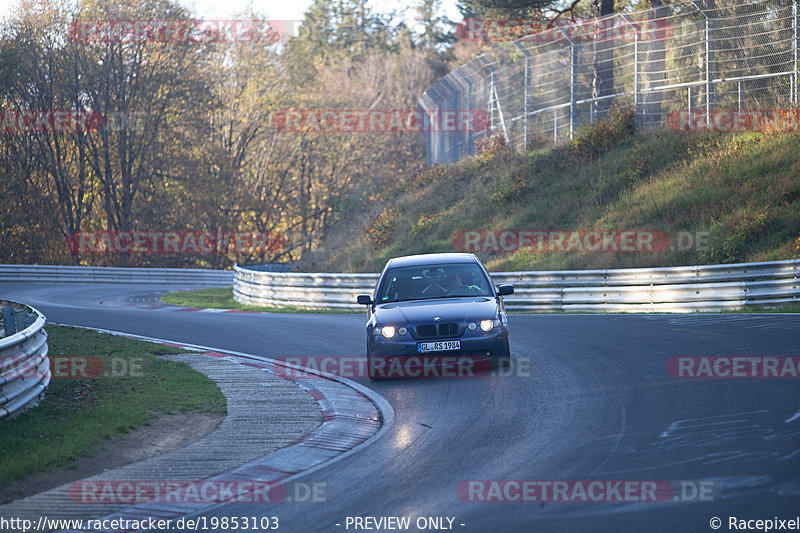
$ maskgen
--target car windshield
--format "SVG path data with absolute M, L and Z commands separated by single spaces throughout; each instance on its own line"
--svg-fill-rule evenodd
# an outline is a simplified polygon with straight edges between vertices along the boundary
M 385 303 L 435 298 L 440 298 L 474 296 L 491 296 L 490 284 L 483 271 L 479 266 L 473 263 L 453 263 L 451 264 L 442 264 L 392 268 L 387 271 L 381 283 L 377 303 Z

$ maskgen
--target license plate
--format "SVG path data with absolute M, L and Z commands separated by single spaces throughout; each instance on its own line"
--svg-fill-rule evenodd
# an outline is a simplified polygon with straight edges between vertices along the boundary
M 460 342 L 458 339 L 453 341 L 446 341 L 426 342 L 418 343 L 418 352 L 422 353 L 438 351 L 447 351 L 460 350 Z

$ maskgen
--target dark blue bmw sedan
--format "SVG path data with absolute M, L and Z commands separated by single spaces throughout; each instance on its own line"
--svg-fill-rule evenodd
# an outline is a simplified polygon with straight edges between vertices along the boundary
M 449 359 L 479 357 L 494 362 L 507 363 L 510 359 L 507 317 L 501 296 L 513 294 L 513 285 L 502 285 L 496 288 L 486 270 L 475 255 L 462 253 L 442 253 L 408 256 L 391 259 L 385 266 L 373 295 L 358 295 L 357 302 L 367 306 L 367 365 L 370 378 L 391 377 L 379 371 L 387 360 L 417 361 L 424 365 L 426 361 L 435 361 L 439 356 Z

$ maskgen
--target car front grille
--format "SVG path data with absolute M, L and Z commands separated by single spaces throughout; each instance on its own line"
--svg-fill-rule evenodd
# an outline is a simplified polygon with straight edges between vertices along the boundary
M 444 324 L 439 324 L 439 336 L 453 336 L 457 334 L 458 329 L 458 325 L 454 323 L 448 323 Z
M 445 323 L 438 325 L 438 330 L 436 324 L 426 324 L 418 326 L 416 328 L 417 335 L 422 338 L 447 337 L 451 337 L 457 335 L 459 327 L 457 323 Z
M 426 325 L 421 325 L 416 328 L 418 336 L 423 337 L 436 337 L 436 324 L 424 324 Z

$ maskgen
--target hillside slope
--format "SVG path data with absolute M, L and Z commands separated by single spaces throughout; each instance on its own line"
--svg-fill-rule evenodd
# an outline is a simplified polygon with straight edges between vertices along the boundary
M 610 122 L 581 132 L 571 146 L 534 150 L 522 156 L 502 147 L 448 166 L 431 168 L 381 193 L 371 193 L 371 200 L 357 209 L 351 198 L 349 210 L 313 253 L 304 258 L 300 267 L 307 270 L 352 272 L 380 270 L 389 257 L 418 253 L 456 251 L 468 244 L 493 271 L 612 268 L 722 263 L 800 258 L 800 133 L 695 134 L 656 132 L 636 134 Z M 655 236 L 656 247 L 639 246 L 633 251 L 614 251 L 613 244 L 593 253 L 584 249 L 586 233 L 595 230 L 639 230 Z M 498 230 L 562 231 L 564 240 L 532 248 L 503 250 L 486 240 L 487 232 L 500 237 Z M 465 241 L 461 230 L 482 232 L 477 240 Z M 581 240 L 569 247 L 569 238 Z M 369 216 L 363 212 L 366 204 L 371 210 Z

